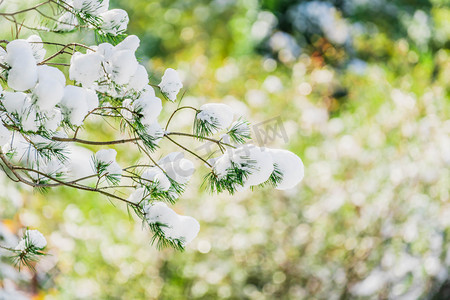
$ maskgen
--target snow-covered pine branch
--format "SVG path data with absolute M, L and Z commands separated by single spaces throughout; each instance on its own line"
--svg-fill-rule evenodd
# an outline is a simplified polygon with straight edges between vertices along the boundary
M 237 119 L 231 107 L 222 103 L 208 103 L 198 107 L 182 106 L 172 112 L 163 130 L 160 117 L 163 107 L 162 98 L 173 102 L 178 100 L 183 84 L 177 71 L 171 68 L 167 68 L 158 85 L 150 85 L 148 71 L 138 61 L 135 54 L 141 42 L 137 36 L 125 34 L 128 17 L 124 10 L 110 9 L 108 0 L 82 0 L 64 1 L 50 0 L 41 3 L 38 7 L 57 6 L 60 13 L 51 31 L 93 30 L 105 39 L 98 45 L 83 45 L 76 42 L 65 44 L 42 41 L 38 35 L 32 35 L 24 39 L 18 38 L 11 41 L 3 40 L 0 49 L 0 75 L 3 80 L 0 92 L 0 164 L 10 179 L 43 190 L 59 186 L 103 194 L 108 198 L 126 203 L 154 234 L 152 240 L 160 247 L 169 246 L 182 250 L 193 240 L 200 230 L 199 223 L 192 217 L 178 215 L 166 204 L 174 204 L 184 192 L 196 167 L 206 170 L 205 181 L 210 191 L 234 193 L 245 189 L 269 184 L 280 190 L 292 188 L 302 180 L 304 171 L 301 159 L 291 151 L 258 147 L 251 144 L 250 124 L 241 118 Z M 127 138 L 116 140 L 91 140 L 79 138 L 90 120 L 98 116 L 110 119 Z M 221 154 L 213 158 L 204 157 L 181 142 L 181 137 L 212 142 Z M 184 108 L 192 111 L 192 132 L 176 132 L 167 130 L 170 122 Z M 121 157 L 113 147 L 119 144 L 127 144 L 142 154 L 139 161 L 127 161 L 127 157 Z M 160 160 L 155 159 L 155 151 L 165 152 L 158 146 L 164 138 L 181 151 L 169 153 Z M 1 15 L 6 18 L 37 10 L 33 8 Z M 99 147 L 95 154 L 79 146 L 84 144 Z M 46 44 L 61 47 L 54 53 L 46 53 Z M 66 62 L 58 63 L 59 68 L 50 65 L 57 56 Z M 26 236 L 22 252 L 29 250 Z M 198 166 L 188 156 L 201 162 Z

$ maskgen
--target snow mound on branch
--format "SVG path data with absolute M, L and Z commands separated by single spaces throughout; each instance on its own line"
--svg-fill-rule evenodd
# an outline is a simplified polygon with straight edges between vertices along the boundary
M 25 236 L 29 241 L 32 245 L 39 249 L 40 249 L 44 248 L 47 244 L 47 242 L 44 236 L 37 230 L 27 230 L 25 234 Z
M 69 78 L 79 83 L 85 88 L 89 88 L 113 97 L 123 98 L 128 97 L 133 100 L 145 93 L 149 81 L 147 71 L 144 66 L 139 64 L 136 58 L 135 53 L 140 43 L 138 36 L 131 35 L 115 46 L 108 43 L 103 43 L 98 46 L 92 46 L 87 50 L 85 54 L 78 52 L 72 56 L 69 72 Z
M 129 35 L 121 42 L 115 46 L 115 50 L 119 51 L 120 50 L 129 50 L 133 52 L 136 52 L 140 44 L 140 39 L 135 35 Z
M 86 177 L 95 174 L 92 172 L 91 163 L 92 152 L 86 148 L 70 144 L 68 147 L 68 161 L 66 164 L 68 171 L 68 180 L 73 180 Z M 89 181 L 93 181 L 92 179 Z
M 249 160 L 253 160 L 253 168 L 248 176 L 245 181 L 244 187 L 255 186 L 263 183 L 267 181 L 271 175 L 274 170 L 273 160 L 271 155 L 267 149 L 258 147 L 251 145 L 250 144 L 248 150 L 243 150 L 248 154 Z
M 114 52 L 111 58 L 112 72 L 112 80 L 116 83 L 120 85 L 127 84 L 130 80 L 130 79 L 135 73 L 138 67 L 138 63 L 133 50 L 119 50 Z
M 7 44 L 6 48 L 7 54 L 4 61 L 11 67 L 8 72 L 8 80 L 7 82 L 9 87 L 17 91 L 23 91 L 31 89 L 35 86 L 37 79 L 37 68 L 36 61 L 33 55 L 33 51 L 30 45 L 27 41 L 18 39 Z
M 154 122 L 154 123 L 147 125 L 145 125 L 145 132 L 149 135 L 154 138 L 153 142 L 156 144 L 162 139 L 164 135 L 164 131 L 161 127 L 158 122 Z
M 100 14 L 99 17 L 101 17 L 103 22 L 100 27 L 105 33 L 110 34 L 116 36 L 125 32 L 127 28 L 129 22 L 129 18 L 127 12 L 121 9 L 113 9 L 107 11 Z
M 172 102 L 176 100 L 177 95 L 182 87 L 183 87 L 183 85 L 180 79 L 177 71 L 171 68 L 167 68 L 165 72 L 159 85 L 161 91 L 168 99 L 172 101 Z
M 38 67 L 38 82 L 36 86 L 33 91 L 36 98 L 35 105 L 42 110 L 47 111 L 53 109 L 61 100 L 64 94 L 65 80 L 64 74 L 58 69 L 53 67 L 43 65 Z
M 44 236 L 37 230 L 27 230 L 25 233 L 24 238 L 21 239 L 15 248 L 15 250 L 22 251 L 27 251 L 28 246 L 29 247 L 33 247 L 39 249 L 43 249 L 47 244 L 47 242 Z
M 136 91 L 140 91 L 145 88 L 148 84 L 149 82 L 148 75 L 147 71 L 143 65 L 138 65 L 136 70 L 132 76 L 130 78 L 128 84 L 130 89 L 132 89 Z
M 7 129 L 3 124 L 1 120 L 0 121 L 0 147 L 1 147 L 8 143 L 10 140 L 12 136 L 12 132 Z
M 147 193 L 145 188 L 141 187 L 136 189 L 135 189 L 131 194 L 127 200 L 134 203 L 138 203 L 142 200 L 147 196 L 148 196 L 148 193 Z
M 83 87 L 88 88 L 92 86 L 96 82 L 100 80 L 103 76 L 102 62 L 103 60 L 101 55 L 96 52 L 92 52 L 84 54 L 77 52 L 72 56 L 69 71 L 69 78 L 77 82 L 81 83 Z
M 107 11 L 109 7 L 109 0 L 73 0 L 73 5 L 72 5 L 75 10 L 88 14 L 96 16 Z
M 29 100 L 27 94 L 20 92 L 4 92 L 3 94 L 3 98 L 2 103 L 8 113 L 15 113 L 19 114 L 22 112 L 23 108 L 28 106 L 27 103 Z
M 46 53 L 46 51 L 43 46 L 42 39 L 37 35 L 30 35 L 32 36 L 28 37 L 26 41 L 29 43 L 32 49 L 33 55 L 37 63 L 43 61 Z
M 115 161 L 117 155 L 117 151 L 113 149 L 101 149 L 103 150 L 99 150 L 95 155 L 96 159 L 100 162 L 102 162 L 106 164 L 110 164 Z
M 209 103 L 201 106 L 200 111 L 197 115 L 197 119 L 210 124 L 213 125 L 212 132 L 215 133 L 220 130 L 223 130 L 230 126 L 233 120 L 233 115 L 234 117 L 233 110 L 228 105 L 220 103 Z
M 158 117 L 162 110 L 162 104 L 161 99 L 148 93 L 145 93 L 138 99 L 133 103 L 133 111 L 137 113 L 142 115 L 141 122 L 145 125 L 150 125 L 156 122 Z
M 282 177 L 281 181 L 277 184 L 276 189 L 282 190 L 291 189 L 296 185 L 303 179 L 304 175 L 304 166 L 302 160 L 295 154 L 290 151 L 281 149 L 268 149 L 273 159 L 274 164 L 281 173 Z
M 78 19 L 76 17 L 73 13 L 67 11 L 58 18 L 57 24 L 55 28 L 56 31 L 71 31 L 75 29 L 75 27 L 79 25 Z
M 66 86 L 64 89 L 64 95 L 60 103 L 61 109 L 63 113 L 69 122 L 74 125 L 79 126 L 83 124 L 84 119 L 92 107 L 98 106 L 98 99 L 96 94 L 89 91 L 80 87 L 72 86 Z
M 107 174 L 117 176 L 121 176 L 122 172 L 122 168 L 120 166 L 116 161 L 117 152 L 113 149 L 103 149 L 96 152 L 95 157 L 97 161 L 103 164 L 107 165 L 107 166 L 104 172 L 99 175 Z
M 200 229 L 200 225 L 197 220 L 191 217 L 179 215 L 165 204 L 162 202 L 155 202 L 153 203 L 144 205 L 145 218 L 149 224 L 164 224 L 160 228 L 167 239 L 174 240 L 180 240 L 184 246 L 190 243 L 197 236 Z
M 160 168 L 156 167 L 153 167 L 146 169 L 141 176 L 144 180 L 149 181 L 148 183 L 152 182 L 157 183 L 157 189 L 161 191 L 167 191 L 171 188 L 171 183 L 169 179 Z

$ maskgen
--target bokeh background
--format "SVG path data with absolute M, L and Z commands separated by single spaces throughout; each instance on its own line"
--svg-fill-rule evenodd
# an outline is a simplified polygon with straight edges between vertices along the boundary
M 16 289 L 39 299 L 450 299 L 450 195 L 450 56 L 450 8 L 448 0 L 345 0 L 323 1 L 255 0 L 111 0 L 111 6 L 126 9 L 130 17 L 128 33 L 138 35 L 142 42 L 137 54 L 150 72 L 152 83 L 158 83 L 166 67 L 179 69 L 186 87 L 185 102 L 195 105 L 216 101 L 229 104 L 256 125 L 253 134 L 262 130 L 264 136 L 256 141 L 267 146 L 286 148 L 298 154 L 305 163 L 305 179 L 296 189 L 282 192 L 268 188 L 231 195 L 211 195 L 201 189 L 202 167 L 196 172 L 188 190 L 175 207 L 177 212 L 195 217 L 201 222 L 201 232 L 183 253 L 168 249 L 159 251 L 150 245 L 151 234 L 134 218 L 129 216 L 125 207 L 97 195 L 63 188 L 41 194 L 11 183 L 0 173 L 1 233 L 4 239 L 23 226 L 38 228 L 47 237 L 49 254 L 37 266 L 37 275 L 24 271 L 17 273 L 3 261 L 0 274 L 3 293 Z M 94 131 L 101 122 L 86 126 L 92 137 L 110 136 L 113 132 L 106 126 Z M 181 114 L 173 124 L 174 128 L 189 130 L 190 116 Z M 93 36 L 82 33 L 61 37 L 94 44 Z M 137 155 L 125 147 L 119 148 L 119 160 L 138 159 Z M 10 26 L 1 21 L 2 38 L 10 38 Z M 160 120 L 166 120 L 174 107 L 167 104 Z M 6 0 L 12 7 L 22 1 Z M 51 40 L 55 36 L 40 34 Z M 163 150 L 174 150 L 167 145 Z

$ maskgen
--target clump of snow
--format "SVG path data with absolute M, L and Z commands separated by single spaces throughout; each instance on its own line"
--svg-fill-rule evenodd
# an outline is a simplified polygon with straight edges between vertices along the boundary
M 136 52 L 140 44 L 140 39 L 135 35 L 129 35 L 121 42 L 114 47 L 116 51 L 125 50 L 129 50 L 133 52 Z
M 97 94 L 94 90 L 89 89 L 85 89 L 85 94 L 88 111 L 92 111 L 93 110 L 99 106 L 99 100 Z
M 229 127 L 233 120 L 233 113 L 232 109 L 228 105 L 220 103 L 209 103 L 201 106 L 200 111 L 197 115 L 197 119 L 202 120 L 200 121 L 206 122 L 212 125 L 212 132 L 215 133 L 220 130 L 227 129 L 225 128 Z
M 166 69 L 161 81 L 159 85 L 161 91 L 169 100 L 174 101 L 176 100 L 177 95 L 182 87 L 183 87 L 183 85 L 180 79 L 177 71 L 171 68 L 167 68 L 169 69 Z
M 145 125 L 145 132 L 153 138 L 153 142 L 156 144 L 162 139 L 164 135 L 164 131 L 159 124 L 160 123 L 155 122 L 154 123 L 147 125 Z
M 148 125 L 152 124 L 157 121 L 157 119 L 160 114 L 162 110 L 162 103 L 160 98 L 153 96 L 149 93 L 145 93 L 138 99 L 133 103 L 133 111 L 141 115 L 142 115 L 141 121 L 143 125 Z
M 147 71 L 143 65 L 138 65 L 138 66 L 135 72 L 130 78 L 128 83 L 129 87 L 130 88 L 139 91 L 146 87 L 149 82 L 148 75 Z
M 41 123 L 43 127 L 47 130 L 51 132 L 55 132 L 60 125 L 63 120 L 62 112 L 58 109 L 55 108 L 53 109 L 45 112 L 45 118 Z
M 38 249 L 42 249 L 46 247 L 47 243 L 47 242 L 44 236 L 37 230 L 27 230 L 25 233 L 24 238 L 20 240 L 18 244 L 15 249 L 18 250 L 22 251 L 26 251 L 28 247 L 33 247 Z
M 31 244 L 40 249 L 44 248 L 47 244 L 47 242 L 45 238 L 42 234 L 42 233 L 37 230 L 27 230 L 25 234 L 26 238 L 27 237 Z
M 0 120 L 0 147 L 4 146 L 6 144 L 10 141 L 12 134 L 12 132 L 7 129 Z
M 68 171 L 67 178 L 70 180 L 74 180 L 79 178 L 83 178 L 94 174 L 91 167 L 91 162 L 92 152 L 86 148 L 70 144 L 68 148 L 68 153 L 67 157 L 68 157 L 67 167 Z
M 166 175 L 160 168 L 156 167 L 153 167 L 146 169 L 143 173 L 141 177 L 145 180 L 143 181 L 149 181 L 148 183 L 152 182 L 156 183 L 156 186 L 158 190 L 163 191 L 167 191 L 171 188 L 171 183 L 169 179 Z
M 214 174 L 216 174 L 220 180 L 221 179 L 233 172 L 234 167 L 246 172 L 248 174 L 255 170 L 255 163 L 256 163 L 250 155 L 255 150 L 249 151 L 255 146 L 242 145 L 234 149 L 232 148 L 227 149 L 224 154 L 213 161 L 214 164 L 213 167 Z
M 136 58 L 135 53 L 140 43 L 139 37 L 131 35 L 115 46 L 108 43 L 103 43 L 98 46 L 92 46 L 83 54 L 78 52 L 73 55 L 69 71 L 70 78 L 83 86 L 111 96 L 120 98 L 131 97 L 131 101 L 144 94 L 144 90 L 148 89 L 148 74 L 144 66 L 139 64 Z
M 116 83 L 120 85 L 127 84 L 135 73 L 138 67 L 138 63 L 135 56 L 134 51 L 130 50 L 120 50 L 118 51 L 114 51 L 110 61 L 112 66 L 112 80 Z
M 159 226 L 167 239 L 174 240 L 179 240 L 184 246 L 190 243 L 198 234 L 200 227 L 198 221 L 191 217 L 179 215 L 165 204 L 162 202 L 156 202 L 144 205 L 145 218 L 149 224 L 162 224 L 165 226 Z
M 95 155 L 95 157 L 96 161 L 105 165 L 106 165 L 106 168 L 103 173 L 99 174 L 100 176 L 103 175 L 107 174 L 115 176 L 121 176 L 122 172 L 122 168 L 120 166 L 116 161 L 117 152 L 113 149 L 103 149 L 98 151 Z
M 33 51 L 29 43 L 24 40 L 17 39 L 7 44 L 6 48 L 7 54 L 4 61 L 11 67 L 8 72 L 8 86 L 17 91 L 23 91 L 28 90 L 34 87 L 37 80 L 37 68 L 36 61 L 33 55 Z
M 129 195 L 128 201 L 135 203 L 138 203 L 144 199 L 148 194 L 146 191 L 147 190 L 143 187 L 142 187 L 135 189 L 130 196 Z
M 75 27 L 79 25 L 78 19 L 76 17 L 73 13 L 67 11 L 58 18 L 57 24 L 55 30 L 58 31 L 71 31 L 75 29 Z
M 20 92 L 4 92 L 2 103 L 8 113 L 15 113 L 20 114 L 23 108 L 28 106 L 27 103 L 29 100 L 27 94 Z
M 96 16 L 107 11 L 109 7 L 109 0 L 73 0 L 73 4 L 72 5 L 75 10 L 88 14 Z
M 31 98 L 27 94 L 20 92 L 4 92 L 2 103 L 8 113 L 12 114 L 16 114 L 21 123 L 24 130 L 27 131 L 32 131 L 36 132 L 40 126 L 40 122 L 38 116 L 37 118 L 38 113 L 35 108 L 32 104 Z
M 277 169 L 282 173 L 282 177 L 281 181 L 277 184 L 276 189 L 283 190 L 292 188 L 296 185 L 303 179 L 304 175 L 304 166 L 302 160 L 296 155 L 290 151 L 281 149 L 268 149 L 272 157 L 273 162 Z
M 32 36 L 28 37 L 26 41 L 30 44 L 33 52 L 33 55 L 37 63 L 38 63 L 44 60 L 44 59 L 46 52 L 45 48 L 43 46 L 42 39 L 37 35 L 30 35 Z
M 83 87 L 89 88 L 97 81 L 101 79 L 103 75 L 102 62 L 102 57 L 99 53 L 93 52 L 84 54 L 77 52 L 72 56 L 69 71 L 69 78 L 83 85 Z
M 248 155 L 249 159 L 253 161 L 253 166 L 251 171 L 244 182 L 244 187 L 254 186 L 263 183 L 268 180 L 274 170 L 273 161 L 271 154 L 264 148 L 257 147 L 252 145 L 248 145 L 248 149 L 244 148 Z
M 38 82 L 33 91 L 33 93 L 36 99 L 35 105 L 42 110 L 47 111 L 54 108 L 61 100 L 64 94 L 65 80 L 64 74 L 58 69 L 53 67 L 43 65 L 38 67 Z
M 231 124 L 231 129 L 232 127 L 235 133 L 236 134 L 242 136 L 250 136 L 251 132 L 248 122 L 236 121 Z
M 125 32 L 127 28 L 129 22 L 129 18 L 127 12 L 121 9 L 113 9 L 102 13 L 99 15 L 103 22 L 101 25 L 102 30 L 106 33 L 116 36 Z
M 81 126 L 83 123 L 85 117 L 89 111 L 88 104 L 86 96 L 86 92 L 84 88 L 69 85 L 65 87 L 64 91 L 64 95 L 60 103 L 62 112 L 70 123 L 77 126 Z

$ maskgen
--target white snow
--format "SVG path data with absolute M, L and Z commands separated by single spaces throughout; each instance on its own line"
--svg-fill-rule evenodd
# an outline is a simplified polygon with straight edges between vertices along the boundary
M 8 113 L 21 113 L 22 109 L 27 106 L 27 102 L 29 101 L 28 97 L 25 93 L 19 92 L 9 92 L 5 91 L 2 103 Z
M 26 41 L 29 43 L 30 43 L 33 53 L 33 55 L 37 63 L 38 63 L 44 60 L 46 52 L 46 51 L 42 42 L 42 39 L 37 35 L 30 35 L 32 36 L 28 37 Z
M 112 80 L 116 83 L 120 85 L 127 84 L 130 80 L 130 79 L 135 73 L 138 67 L 138 63 L 134 51 L 130 50 L 118 50 L 120 51 L 115 50 L 110 60 L 112 68 L 111 72 L 112 74 Z
M 171 185 L 170 181 L 161 169 L 157 167 L 153 167 L 146 169 L 143 173 L 141 177 L 146 180 L 152 181 L 153 182 L 157 182 L 157 188 L 161 191 L 167 191 L 170 189 Z
M 273 158 L 273 162 L 278 168 L 278 169 L 282 174 L 282 179 L 280 183 L 276 187 L 276 189 L 283 190 L 292 188 L 296 185 L 303 179 L 304 175 L 304 166 L 302 160 L 295 154 L 290 151 L 281 149 L 268 149 Z
M 218 129 L 213 129 L 213 134 L 220 130 L 223 130 L 230 126 L 233 120 L 233 113 L 232 109 L 228 105 L 220 103 L 209 103 L 201 106 L 200 111 L 197 115 L 197 119 L 210 124 L 214 125 Z
M 72 5 L 75 10 L 85 13 L 96 16 L 107 11 L 109 7 L 109 0 L 73 0 L 73 5 Z
M 139 64 L 135 72 L 130 78 L 128 84 L 129 88 L 134 90 L 136 91 L 140 91 L 149 84 L 148 74 L 144 66 Z
M 74 29 L 75 27 L 79 25 L 78 21 L 74 14 L 70 12 L 65 12 L 65 13 L 61 15 L 58 19 L 57 25 L 56 26 L 56 30 L 61 31 L 70 31 Z
M 117 151 L 113 149 L 102 149 L 97 152 L 96 152 L 95 156 L 97 161 L 102 162 L 106 164 L 110 164 L 115 161 L 117 155 Z
M 44 236 L 37 230 L 27 230 L 25 234 L 25 237 L 28 239 L 29 243 L 39 249 L 43 249 L 47 244 L 47 242 Z
M 162 202 L 156 202 L 144 205 L 144 210 L 148 223 L 151 224 L 160 223 L 166 225 L 160 227 L 167 239 L 182 241 L 183 245 L 184 246 L 190 243 L 197 235 L 200 229 L 198 221 L 191 217 L 179 215 L 165 204 Z
M 24 40 L 17 39 L 7 44 L 6 48 L 7 54 L 5 58 L 6 63 L 12 68 L 8 72 L 8 86 L 13 89 L 17 91 L 24 91 L 32 88 L 35 86 L 37 79 L 37 67 L 35 58 L 34 58 L 32 49 L 29 43 Z
M 38 82 L 33 91 L 33 93 L 36 98 L 36 104 L 38 108 L 45 111 L 53 109 L 61 100 L 64 94 L 65 78 L 63 74 L 60 70 L 56 68 L 43 65 L 38 67 Z
M 64 73 L 59 70 L 58 68 L 45 65 L 41 65 L 37 67 L 38 77 L 38 81 L 46 80 L 50 78 L 51 78 L 57 81 L 60 85 L 65 86 L 66 84 L 66 79 Z
M 77 126 L 81 126 L 85 117 L 89 111 L 88 104 L 86 98 L 86 92 L 84 88 L 69 85 L 65 87 L 64 91 L 64 95 L 60 103 L 62 111 L 70 123 Z
M 112 9 L 98 15 L 102 18 L 103 22 L 101 26 L 104 32 L 114 35 L 122 34 L 126 31 L 129 19 L 127 12 L 121 9 Z
M 232 163 L 230 159 L 230 156 L 227 152 L 224 154 L 216 160 L 215 161 L 213 166 L 213 170 L 214 172 L 217 176 L 220 179 L 224 178 L 228 173 L 228 169 L 232 167 Z
M 37 112 L 35 108 L 30 106 L 28 107 L 30 108 L 22 110 L 21 118 L 21 122 L 22 126 L 25 131 L 31 131 L 35 132 L 38 130 L 39 126 L 39 121 L 37 117 Z
M 171 68 L 167 68 L 169 69 L 166 69 L 161 81 L 159 85 L 160 88 L 162 93 L 165 94 L 168 99 L 172 101 L 175 101 L 178 93 L 183 86 L 183 85 L 180 79 L 177 71 Z
M 121 42 L 115 46 L 115 50 L 119 51 L 120 50 L 129 50 L 133 52 L 135 52 L 138 48 L 140 44 L 140 39 L 135 35 L 129 35 Z
M 146 125 L 150 125 L 156 122 L 158 117 L 162 110 L 162 102 L 160 98 L 153 96 L 149 94 L 145 93 L 138 99 L 133 103 L 133 111 L 143 115 L 141 119 L 142 124 Z
M 69 150 L 68 155 L 67 169 L 68 167 L 68 180 L 74 180 L 79 178 L 83 178 L 94 174 L 91 167 L 91 162 L 92 152 L 86 148 L 70 144 L 68 150 Z M 93 179 L 89 180 L 93 182 Z
M 97 94 L 94 90 L 89 89 L 85 89 L 86 102 L 87 104 L 88 111 L 92 111 L 93 110 L 99 106 L 99 100 Z
M 83 87 L 88 88 L 92 86 L 95 82 L 100 80 L 103 76 L 104 72 L 102 68 L 102 57 L 98 52 L 94 52 L 83 54 L 79 52 L 75 52 L 71 59 L 69 71 L 69 77 L 70 79 L 82 84 Z
M 4 146 L 5 144 L 9 143 L 12 136 L 12 132 L 7 129 L 3 124 L 1 120 L 0 121 L 0 147 Z
M 109 61 L 117 46 L 115 47 L 109 43 L 103 43 L 97 46 L 97 53 L 98 53 L 102 56 L 104 61 Z M 92 46 L 89 48 L 94 49 Z
M 43 120 L 42 124 L 47 131 L 55 132 L 60 125 L 63 119 L 62 112 L 58 109 L 55 108 L 53 109 L 45 112 L 46 119 L 44 120 Z
M 147 193 L 145 188 L 141 187 L 136 189 L 132 192 L 127 200 L 134 203 L 138 203 L 142 200 L 143 200 L 145 196 L 147 196 L 148 193 Z
M 268 180 L 272 173 L 274 169 L 272 156 L 267 149 L 258 147 L 252 145 L 248 145 L 248 156 L 250 160 L 254 161 L 253 168 L 245 181 L 244 187 L 254 186 L 263 183 Z
M 118 163 L 116 161 L 117 152 L 113 149 L 103 149 L 96 152 L 95 156 L 96 160 L 103 163 L 107 165 L 105 172 L 105 174 L 116 175 L 121 175 L 122 173 L 122 169 Z M 104 174 L 99 174 L 102 175 Z
M 164 135 L 164 131 L 159 124 L 160 123 L 155 122 L 154 123 L 147 125 L 145 125 L 145 129 L 146 133 L 154 138 L 154 140 L 153 142 L 157 144 L 162 138 Z

